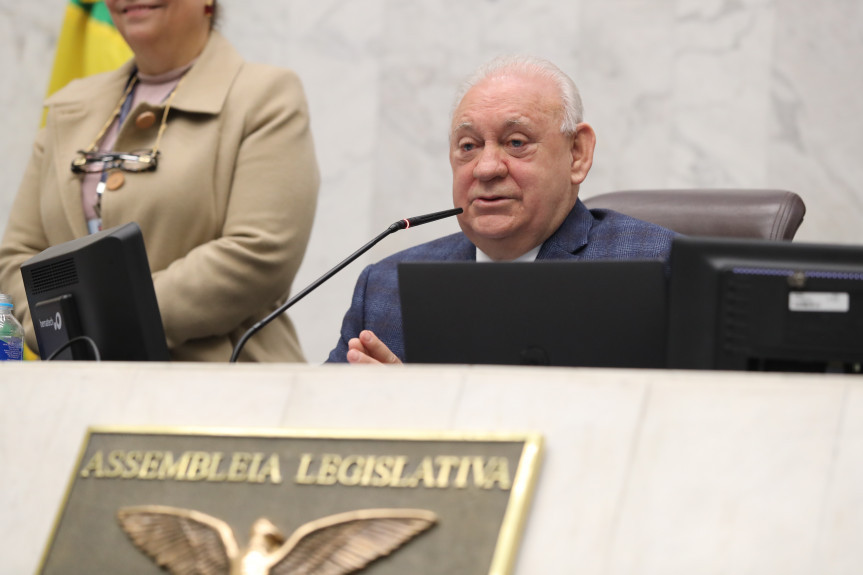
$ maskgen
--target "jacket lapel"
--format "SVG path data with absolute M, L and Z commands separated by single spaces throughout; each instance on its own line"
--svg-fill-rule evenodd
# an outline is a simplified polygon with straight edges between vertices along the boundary
M 557 231 L 544 242 L 537 257 L 538 260 L 581 259 L 579 252 L 588 244 L 589 233 L 594 221 L 593 217 L 581 200 L 577 200 L 576 204 Z
M 53 109 L 48 117 L 47 135 L 54 139 L 46 145 L 54 151 L 52 177 L 56 178 L 55 186 L 59 193 L 68 224 L 75 238 L 88 235 L 81 197 L 81 176 L 71 172 L 71 163 L 78 151 L 90 145 L 115 108 L 121 96 L 132 69 L 130 61 L 118 70 L 104 74 L 96 84 L 88 84 L 86 91 L 73 84 L 47 99 L 45 104 Z
M 476 261 L 476 247 L 467 238 L 462 232 L 454 235 L 455 241 L 454 245 L 444 253 L 443 259 L 455 261 Z
M 243 59 L 219 32 L 213 31 L 207 44 L 195 64 L 185 76 L 171 107 L 188 112 L 210 114 L 218 114 L 222 109 L 232 85 L 243 64 Z

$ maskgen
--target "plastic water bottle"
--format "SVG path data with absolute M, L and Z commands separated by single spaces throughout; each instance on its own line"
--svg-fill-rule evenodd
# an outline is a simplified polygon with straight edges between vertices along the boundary
M 0 361 L 5 360 L 23 360 L 23 341 L 24 331 L 22 326 L 18 320 L 12 315 L 13 305 L 10 297 L 4 294 L 0 294 Z

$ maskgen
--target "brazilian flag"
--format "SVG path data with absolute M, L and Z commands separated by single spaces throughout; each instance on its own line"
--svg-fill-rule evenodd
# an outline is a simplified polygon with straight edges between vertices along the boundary
M 71 80 L 115 69 L 132 57 L 132 52 L 112 23 L 108 9 L 102 0 L 69 0 L 66 10 L 63 26 L 59 38 L 51 77 L 48 89 L 48 95 L 52 94 L 67 84 Z

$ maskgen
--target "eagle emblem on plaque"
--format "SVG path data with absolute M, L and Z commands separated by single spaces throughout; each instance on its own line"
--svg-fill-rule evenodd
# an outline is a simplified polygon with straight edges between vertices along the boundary
M 248 547 L 240 548 L 232 529 L 225 521 L 198 511 L 157 505 L 122 507 L 117 514 L 120 525 L 135 545 L 162 568 L 174 575 L 340 575 L 359 571 L 377 559 L 390 554 L 437 523 L 437 514 L 421 509 L 366 509 L 331 515 L 304 524 L 287 537 L 268 519 L 261 518 L 253 522 Z

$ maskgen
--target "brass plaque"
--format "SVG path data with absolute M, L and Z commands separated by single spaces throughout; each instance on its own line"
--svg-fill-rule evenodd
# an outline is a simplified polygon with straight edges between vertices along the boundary
M 88 432 L 38 572 L 45 574 L 156 574 L 247 575 L 316 573 L 505 575 L 511 573 L 539 467 L 543 440 L 536 434 L 492 434 L 460 432 L 372 432 L 204 429 L 92 428 Z

